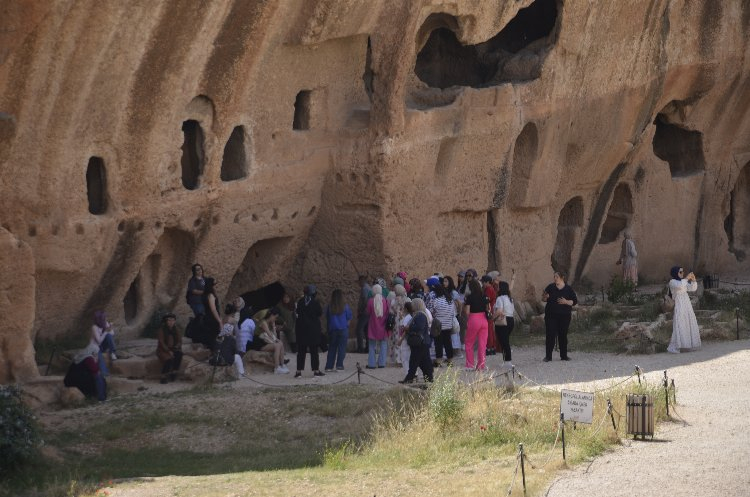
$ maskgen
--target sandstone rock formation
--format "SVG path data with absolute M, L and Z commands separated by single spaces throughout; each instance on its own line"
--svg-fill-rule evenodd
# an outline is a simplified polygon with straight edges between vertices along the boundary
M 437 270 L 450 273 L 467 266 L 517 271 L 516 297 L 535 298 L 550 279 L 550 266 L 569 271 L 573 280 L 606 281 L 615 269 L 623 229 L 629 226 L 638 245 L 642 275 L 661 280 L 673 263 L 717 273 L 746 269 L 750 237 L 750 95 L 748 49 L 750 4 L 742 0 L 634 0 L 611 2 L 576 0 L 418 0 L 403 2 L 380 0 L 250 0 L 119 2 L 84 0 L 6 0 L 0 7 L 0 208 L 2 228 L 32 255 L 3 255 L 4 280 L 23 285 L 22 299 L 0 302 L 3 317 L 16 312 L 29 321 L 0 330 L 2 340 L 80 336 L 83 343 L 93 309 L 106 308 L 125 334 L 136 335 L 158 307 L 188 314 L 183 299 L 190 263 L 200 261 L 218 280 L 221 294 L 229 296 L 279 280 L 298 291 L 303 282 L 316 281 L 324 298 L 336 286 L 351 288 L 357 273 L 386 274 L 402 269 L 419 276 Z M 7 348 L 17 365 L 5 366 L 0 382 L 24 375 L 28 344 Z

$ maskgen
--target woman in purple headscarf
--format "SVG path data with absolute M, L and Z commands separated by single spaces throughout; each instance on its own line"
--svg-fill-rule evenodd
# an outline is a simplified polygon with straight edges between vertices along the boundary
M 109 374 L 103 355 L 104 352 L 109 352 L 111 361 L 117 360 L 114 338 L 114 330 L 111 324 L 107 319 L 105 312 L 101 310 L 94 312 L 91 335 L 89 344 L 97 346 L 99 350 L 98 357 L 99 368 L 105 377 Z

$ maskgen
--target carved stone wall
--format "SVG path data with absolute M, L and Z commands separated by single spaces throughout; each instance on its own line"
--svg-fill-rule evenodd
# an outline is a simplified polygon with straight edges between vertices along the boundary
M 0 313 L 16 306 L 28 320 L 19 333 L 29 338 L 86 337 L 92 311 L 104 307 L 125 334 L 137 334 L 157 308 L 174 309 L 185 319 L 184 290 L 191 263 L 198 261 L 217 279 L 221 298 L 279 280 L 297 292 L 305 282 L 317 282 L 325 299 L 336 286 L 347 290 L 352 304 L 356 274 L 456 272 L 460 268 L 517 270 L 517 295 L 533 299 L 548 281 L 553 260 L 566 264 L 573 278 L 604 282 L 615 269 L 623 228 L 629 227 L 638 246 L 643 275 L 664 279 L 669 266 L 679 263 L 701 272 L 747 271 L 750 142 L 749 5 L 743 1 L 634 0 L 610 2 L 575 0 L 389 1 L 379 0 L 257 0 L 128 2 L 8 0 L 0 8 L 0 215 L 3 232 L 26 248 L 33 271 L 5 256 L 2 268 L 34 298 L 0 302 Z M 6 379 L 20 373 L 26 366 L 14 366 Z

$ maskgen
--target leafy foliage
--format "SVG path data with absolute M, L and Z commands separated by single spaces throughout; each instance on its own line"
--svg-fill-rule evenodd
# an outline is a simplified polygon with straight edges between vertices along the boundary
M 0 386 L 0 472 L 12 471 L 35 458 L 42 443 L 39 427 L 31 410 L 22 403 L 21 396 L 21 389 L 16 386 Z

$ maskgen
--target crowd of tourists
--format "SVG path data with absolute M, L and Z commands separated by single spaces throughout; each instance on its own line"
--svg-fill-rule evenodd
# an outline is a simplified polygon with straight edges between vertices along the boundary
M 211 351 L 209 363 L 218 366 L 235 366 L 239 377 L 247 377 L 242 358 L 250 351 L 266 352 L 276 374 L 289 374 L 287 349 L 296 354 L 295 378 L 302 377 L 308 353 L 313 377 L 343 371 L 349 336 L 350 323 L 355 319 L 356 353 L 367 354 L 366 368 L 403 367 L 404 383 L 415 381 L 418 368 L 426 381 L 432 381 L 435 368 L 455 365 L 455 359 L 463 359 L 462 367 L 468 371 L 485 371 L 487 355 L 502 354 L 503 363 L 512 361 L 511 334 L 515 326 L 515 307 L 511 292 L 515 278 L 514 270 L 508 283 L 496 270 L 480 276 L 475 269 L 459 270 L 456 278 L 437 272 L 424 279 L 399 272 L 389 279 L 360 276 L 356 316 L 345 300 L 342 288 L 333 289 L 327 305 L 321 304 L 315 284 L 306 285 L 300 298 L 296 300 L 286 291 L 276 305 L 255 310 L 238 295 L 222 309 L 216 291 L 216 279 L 204 276 L 202 265 L 194 263 L 186 294 L 187 302 L 194 314 L 185 331 L 185 337 L 202 344 Z M 94 313 L 89 345 L 75 356 L 65 379 L 66 386 L 77 386 L 85 395 L 106 400 L 107 353 L 111 362 L 117 359 L 114 330 L 103 310 Z M 551 361 L 554 348 L 558 346 L 561 361 L 569 361 L 567 336 L 573 307 L 578 303 L 576 292 L 565 282 L 565 275 L 558 271 L 540 297 L 545 303 L 545 362 Z M 671 269 L 670 294 L 674 300 L 673 333 L 668 352 L 700 347 L 699 329 L 687 292 L 697 290 L 695 274 L 690 273 L 683 279 L 683 268 L 677 266 Z M 166 313 L 157 334 L 156 355 L 161 364 L 161 383 L 175 381 L 181 365 L 183 336 L 173 313 Z M 324 368 L 320 368 L 319 350 L 327 353 Z

